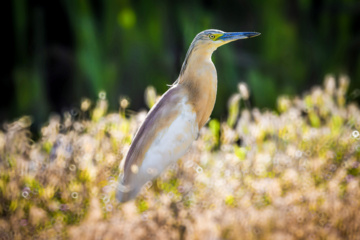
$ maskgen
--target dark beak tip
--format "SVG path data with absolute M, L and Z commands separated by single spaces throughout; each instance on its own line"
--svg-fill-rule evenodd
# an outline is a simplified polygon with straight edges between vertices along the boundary
M 254 32 L 250 34 L 249 34 L 248 38 L 249 36 L 249 38 L 256 37 L 261 35 L 262 34 L 258 32 Z

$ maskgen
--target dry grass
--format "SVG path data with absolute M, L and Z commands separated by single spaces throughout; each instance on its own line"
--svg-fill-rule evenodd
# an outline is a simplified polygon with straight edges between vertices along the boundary
M 328 76 L 323 88 L 315 87 L 301 98 L 279 97 L 278 102 L 278 113 L 253 109 L 242 110 L 238 121 L 238 106 L 248 106 L 246 88 L 242 86 L 239 93 L 232 97 L 229 103 L 229 115 L 226 122 L 211 121 L 191 148 L 189 152 L 153 183 L 147 185 L 135 201 L 119 205 L 114 197 L 120 163 L 129 146 L 132 137 L 146 114 L 142 112 L 126 118 L 124 113 L 128 104 L 127 100 L 122 99 L 119 113 L 107 114 L 106 94 L 102 93 L 94 107 L 87 99 L 83 101 L 80 109 L 66 113 L 61 120 L 58 116 L 50 117 L 49 122 L 42 128 L 41 139 L 35 142 L 31 140 L 29 130 L 31 119 L 25 116 L 14 123 L 4 124 L 5 131 L 0 133 L 0 239 L 222 239 L 360 239 L 360 191 L 359 186 L 360 136 L 360 109 L 350 102 L 356 94 L 346 94 L 349 82 L 346 77 L 340 77 L 337 88 L 333 77 Z M 149 88 L 146 97 L 150 106 L 155 100 L 154 89 Z

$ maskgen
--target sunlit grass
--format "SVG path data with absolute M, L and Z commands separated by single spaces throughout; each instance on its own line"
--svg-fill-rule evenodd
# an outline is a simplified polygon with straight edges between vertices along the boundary
M 135 201 L 124 204 L 117 203 L 114 194 L 119 173 L 119 165 L 128 149 L 133 135 L 145 117 L 145 111 L 126 117 L 128 99 L 121 99 L 119 113 L 107 113 L 106 93 L 100 93 L 96 104 L 85 98 L 79 108 L 60 116 L 51 116 L 41 131 L 41 137 L 37 142 L 32 141 L 29 129 L 31 117 L 23 117 L 12 123 L 4 124 L 5 131 L 0 133 L 0 237 L 6 239 L 38 238 L 45 239 L 57 238 L 90 239 L 337 239 L 356 239 L 360 234 L 360 192 L 359 188 L 360 160 L 360 110 L 351 100 L 351 95 L 347 95 L 348 78 L 340 77 L 337 88 L 334 77 L 328 76 L 323 87 L 315 87 L 303 96 L 292 98 L 282 96 L 278 98 L 278 112 L 249 109 L 248 92 L 244 84 L 229 102 L 229 117 L 223 122 L 212 119 L 187 154 L 152 183 L 148 183 Z M 153 105 L 157 98 L 155 90 L 149 87 L 146 96 L 148 105 Z

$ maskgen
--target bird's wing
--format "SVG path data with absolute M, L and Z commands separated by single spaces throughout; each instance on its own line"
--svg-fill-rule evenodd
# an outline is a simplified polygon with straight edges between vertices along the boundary
M 174 86 L 166 92 L 155 106 L 151 110 L 148 114 L 145 120 L 137 132 L 125 159 L 124 172 L 121 184 L 129 188 L 123 193 L 118 192 L 117 197 L 122 202 L 135 197 L 143 184 L 159 175 L 170 163 L 174 162 L 184 154 L 193 141 L 197 136 L 199 130 L 196 121 L 196 114 L 189 103 L 185 93 L 179 86 Z

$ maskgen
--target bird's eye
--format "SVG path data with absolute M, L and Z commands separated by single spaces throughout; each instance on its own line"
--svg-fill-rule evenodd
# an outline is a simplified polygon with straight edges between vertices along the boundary
M 210 34 L 209 37 L 210 39 L 214 39 L 215 37 L 215 35 Z

